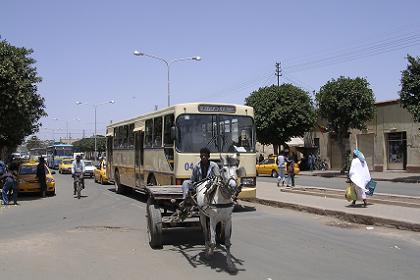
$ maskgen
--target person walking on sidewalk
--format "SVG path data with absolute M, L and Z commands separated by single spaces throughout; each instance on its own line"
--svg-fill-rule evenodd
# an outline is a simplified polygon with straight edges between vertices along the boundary
M 294 187 L 295 185 L 295 181 L 294 164 L 295 166 L 294 156 L 291 154 L 287 160 L 287 170 L 288 174 L 287 181 L 287 187 Z
M 2 191 L 2 195 L 3 205 L 6 206 L 9 204 L 9 191 L 12 190 L 13 192 L 13 200 L 14 204 L 12 205 L 18 205 L 17 200 L 18 189 L 17 188 L 17 167 L 15 164 L 11 163 L 9 166 L 9 171 L 8 171 L 0 178 L 3 183 Z
M 280 183 L 281 181 L 281 185 L 284 186 L 285 178 L 285 173 L 284 175 L 285 169 L 285 158 L 284 153 L 285 152 L 281 151 L 279 156 L 277 157 L 278 173 L 277 183 L 277 187 L 280 187 Z
M 357 200 L 363 200 L 363 207 L 367 207 L 366 193 L 367 191 L 366 186 L 371 179 L 368 166 L 364 156 L 357 148 L 353 152 L 353 157 L 350 168 L 349 173 L 349 178 L 353 185 L 357 196 Z M 352 201 L 352 205 L 356 205 L 356 200 Z

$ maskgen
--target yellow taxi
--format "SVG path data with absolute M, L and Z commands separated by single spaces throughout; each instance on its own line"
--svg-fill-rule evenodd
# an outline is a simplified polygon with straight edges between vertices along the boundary
M 278 177 L 278 167 L 276 161 L 277 156 L 273 156 L 266 159 L 261 162 L 256 164 L 256 170 L 257 176 L 262 175 L 269 175 L 272 177 Z M 301 171 L 299 167 L 300 161 L 294 164 L 294 173 L 297 174 Z M 285 164 L 285 174 L 287 174 L 287 167 Z
M 101 162 L 94 171 L 94 178 L 95 182 L 102 184 L 106 184 L 109 182 L 108 179 L 106 172 L 106 163 L 105 161 L 101 161 Z
M 60 162 L 59 167 L 59 173 L 62 174 L 66 173 L 71 174 L 72 165 L 73 161 L 72 159 L 64 159 Z
M 18 180 L 18 193 L 28 193 L 39 192 L 41 191 L 38 179 L 36 175 L 37 169 L 37 163 L 30 162 L 28 163 L 24 163 L 20 165 L 17 178 Z M 55 195 L 55 181 L 53 175 L 56 171 L 52 171 L 45 165 L 46 174 L 47 194 L 50 195 Z

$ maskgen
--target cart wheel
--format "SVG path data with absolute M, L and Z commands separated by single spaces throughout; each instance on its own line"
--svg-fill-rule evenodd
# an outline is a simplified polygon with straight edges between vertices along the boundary
M 148 233 L 149 241 L 149 245 L 154 249 L 158 249 L 162 248 L 162 219 L 161 212 L 158 206 L 155 205 L 151 203 L 149 204 L 148 202 L 147 209 Z

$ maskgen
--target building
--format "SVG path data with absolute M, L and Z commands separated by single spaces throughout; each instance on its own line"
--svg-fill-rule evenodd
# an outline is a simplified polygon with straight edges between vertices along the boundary
M 420 172 L 420 123 L 414 122 L 411 114 L 400 105 L 399 99 L 376 103 L 376 113 L 374 119 L 367 124 L 367 129 L 363 131 L 357 130 L 351 130 L 350 136 L 346 144 L 346 151 L 352 151 L 357 146 L 365 156 L 370 169 L 375 171 L 398 170 L 405 170 L 408 172 Z M 305 147 L 310 147 L 315 148 L 320 158 L 326 159 L 330 167 L 337 170 L 341 169 L 343 161 L 339 148 L 335 140 L 330 136 L 328 132 L 324 131 L 321 125 L 312 132 L 305 135 Z

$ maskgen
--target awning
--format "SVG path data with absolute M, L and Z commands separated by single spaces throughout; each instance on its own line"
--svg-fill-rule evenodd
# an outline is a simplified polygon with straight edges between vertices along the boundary
M 288 142 L 285 143 L 290 147 L 304 147 L 304 139 L 299 137 L 295 137 L 297 138 L 290 138 L 292 139 Z

